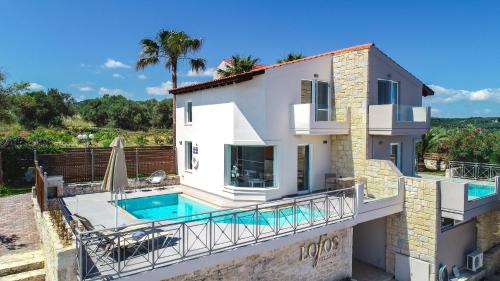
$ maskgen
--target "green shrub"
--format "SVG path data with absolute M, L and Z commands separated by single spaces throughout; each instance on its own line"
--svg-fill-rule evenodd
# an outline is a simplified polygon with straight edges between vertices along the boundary
M 19 185 L 32 184 L 33 177 L 34 157 L 35 148 L 38 154 L 53 153 L 63 153 L 66 147 L 61 145 L 55 144 L 52 141 L 41 138 L 30 140 L 20 137 L 7 137 L 0 144 L 0 150 L 2 153 L 2 165 L 4 173 L 4 181 L 9 184 L 14 185 Z

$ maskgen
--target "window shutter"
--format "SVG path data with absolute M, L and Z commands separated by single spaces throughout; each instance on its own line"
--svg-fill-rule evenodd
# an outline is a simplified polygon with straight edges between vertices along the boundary
M 301 103 L 304 104 L 308 103 L 312 103 L 312 81 L 308 80 L 301 80 Z

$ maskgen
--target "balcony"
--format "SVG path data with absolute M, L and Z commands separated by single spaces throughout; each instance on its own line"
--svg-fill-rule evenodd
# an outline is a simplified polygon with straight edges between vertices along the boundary
M 383 104 L 385 105 L 369 105 L 369 134 L 374 135 L 421 135 L 428 131 L 430 127 L 430 107 L 419 107 L 407 105 Z
M 496 176 L 495 183 L 476 181 L 464 181 L 455 179 L 441 182 L 441 186 L 440 190 L 441 196 L 441 216 L 447 218 L 463 221 L 485 213 L 491 210 L 499 207 L 500 203 L 499 191 L 500 187 L 500 177 Z
M 295 104 L 291 106 L 290 113 L 290 130 L 292 134 L 299 135 L 341 135 L 349 133 L 349 121 L 334 121 L 334 117 L 330 116 L 326 116 L 327 121 L 316 121 L 316 113 L 313 104 Z M 347 116 L 349 116 L 349 112 L 347 112 Z

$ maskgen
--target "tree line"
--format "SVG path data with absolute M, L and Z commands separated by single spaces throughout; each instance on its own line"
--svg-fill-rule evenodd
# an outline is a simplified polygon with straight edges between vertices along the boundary
M 62 92 L 56 89 L 49 89 L 45 91 L 28 91 L 28 84 L 5 84 L 4 75 L 0 73 L 0 124 L 11 124 L 18 123 L 27 129 L 35 129 L 39 127 L 62 127 L 64 118 L 70 118 L 78 115 L 82 119 L 92 123 L 98 127 L 108 127 L 134 131 L 154 129 L 172 129 L 172 99 L 165 99 L 160 101 L 153 99 L 142 101 L 134 101 L 120 95 L 114 96 L 107 95 L 78 102 L 73 98 L 71 94 Z

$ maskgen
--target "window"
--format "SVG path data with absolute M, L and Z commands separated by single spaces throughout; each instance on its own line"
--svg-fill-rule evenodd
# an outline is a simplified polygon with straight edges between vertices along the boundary
M 190 141 L 185 141 L 185 169 L 188 170 L 192 170 L 192 159 L 193 155 L 192 146 L 192 142 Z
M 274 164 L 275 166 L 274 160 L 275 146 L 246 146 L 226 145 L 225 154 L 225 168 L 226 180 L 225 184 L 238 187 L 270 187 L 274 186 Z
M 190 101 L 186 102 L 185 111 L 185 123 L 188 124 L 192 123 L 192 103 L 193 102 Z
M 401 171 L 401 144 L 399 143 L 391 143 L 390 146 L 390 159 Z
M 383 80 L 379 79 L 378 82 L 378 104 L 399 104 L 399 83 L 395 81 L 387 80 Z

